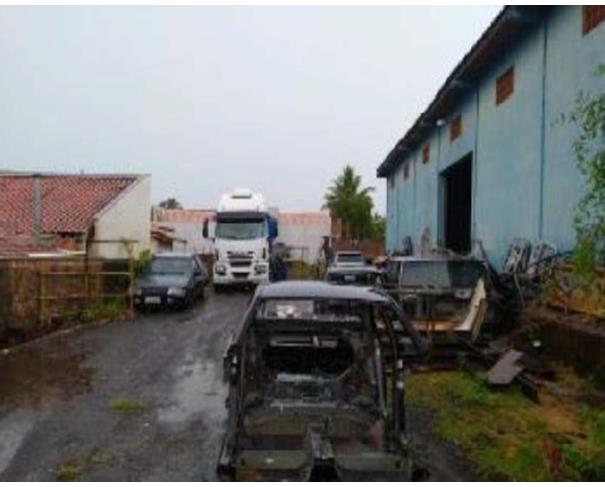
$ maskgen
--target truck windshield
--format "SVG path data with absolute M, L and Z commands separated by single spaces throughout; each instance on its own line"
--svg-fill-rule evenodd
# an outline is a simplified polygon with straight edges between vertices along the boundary
M 265 222 L 262 220 L 256 220 L 252 221 L 248 220 L 246 221 L 218 221 L 216 227 L 216 237 L 220 239 L 239 240 L 244 240 L 261 238 L 265 236 Z

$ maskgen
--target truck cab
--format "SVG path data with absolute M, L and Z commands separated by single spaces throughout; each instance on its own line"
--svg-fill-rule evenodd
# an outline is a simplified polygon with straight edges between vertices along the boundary
M 242 284 L 255 285 L 269 282 L 269 276 L 272 240 L 277 236 L 277 219 L 271 215 L 263 197 L 260 193 L 254 193 L 248 189 L 237 189 L 222 196 L 215 216 L 214 235 L 214 252 L 213 283 L 216 288 L 223 286 Z M 208 235 L 208 226 L 205 222 L 203 234 Z

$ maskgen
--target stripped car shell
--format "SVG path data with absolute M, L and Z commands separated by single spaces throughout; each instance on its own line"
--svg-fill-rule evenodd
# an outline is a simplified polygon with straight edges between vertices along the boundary
M 386 287 L 390 293 L 400 304 L 416 329 L 431 336 L 436 343 L 448 341 L 448 335 L 454 334 L 472 342 L 476 341 L 488 314 L 488 298 L 486 288 L 487 277 L 485 265 L 482 261 L 472 258 L 441 256 L 430 257 L 392 257 L 387 264 L 385 274 Z
M 333 286 L 326 283 L 289 281 L 263 286 L 257 289 L 237 335 L 233 336 L 224 357 L 225 380 L 229 381 L 228 422 L 217 468 L 221 480 L 409 480 L 417 478 L 425 471 L 419 467 L 407 436 L 404 394 L 404 377 L 405 355 L 423 350 L 423 341 L 414 328 L 406 322 L 400 309 L 392 298 L 384 293 L 350 286 Z

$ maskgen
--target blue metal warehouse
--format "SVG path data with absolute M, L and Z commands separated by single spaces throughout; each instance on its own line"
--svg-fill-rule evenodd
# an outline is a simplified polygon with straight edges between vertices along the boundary
M 490 260 L 499 267 L 513 238 L 549 241 L 560 250 L 570 250 L 574 244 L 573 216 L 575 205 L 583 193 L 584 181 L 576 166 L 571 144 L 579 132 L 573 125 L 558 123 L 561 114 L 569 112 L 579 91 L 596 93 L 605 90 L 605 80 L 595 74 L 598 65 L 605 62 L 605 6 L 558 6 L 554 7 L 505 7 L 450 75 L 426 110 L 396 145 L 377 170 L 378 177 L 387 178 L 387 251 L 401 250 L 406 237 L 411 237 L 415 251 L 424 242 L 462 252 L 469 251 L 473 239 L 481 240 Z

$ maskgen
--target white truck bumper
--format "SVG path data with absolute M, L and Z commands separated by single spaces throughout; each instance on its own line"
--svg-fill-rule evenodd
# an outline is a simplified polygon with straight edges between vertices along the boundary
M 249 268 L 240 268 L 242 267 L 235 268 L 227 267 L 226 271 L 222 274 L 217 273 L 215 267 L 213 274 L 213 284 L 220 286 L 224 286 L 244 284 L 251 284 L 255 285 L 269 283 L 269 275 L 268 271 L 261 274 L 256 273 L 253 267 Z

